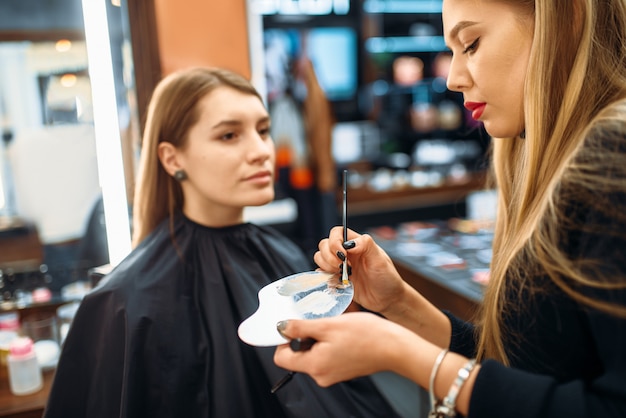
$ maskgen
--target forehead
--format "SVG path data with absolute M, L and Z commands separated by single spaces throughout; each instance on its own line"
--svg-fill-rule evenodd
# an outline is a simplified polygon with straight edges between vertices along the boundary
M 457 35 L 464 29 L 477 25 L 493 28 L 513 24 L 517 26 L 523 19 L 523 15 L 519 8 L 508 2 L 496 0 L 443 0 L 442 14 L 444 34 L 446 41 L 454 41 Z
M 264 117 L 267 113 L 264 106 L 260 99 L 255 95 L 240 91 L 228 86 L 219 86 L 202 97 L 198 103 L 198 107 L 201 113 L 203 119 L 221 120 L 225 118 L 235 118 L 239 119 L 246 116 L 253 117 Z
M 490 15 L 485 13 L 494 13 L 490 6 L 498 2 L 479 0 L 443 0 L 442 11 L 442 16 L 445 34 L 449 34 L 454 27 L 461 22 L 480 20 L 481 16 L 486 18 Z

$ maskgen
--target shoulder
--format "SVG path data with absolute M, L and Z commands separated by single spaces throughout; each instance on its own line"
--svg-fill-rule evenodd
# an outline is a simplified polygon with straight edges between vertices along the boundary
M 593 196 L 603 193 L 607 195 L 626 193 L 626 131 L 626 101 L 619 101 L 602 110 L 591 123 L 584 134 L 584 138 L 579 148 L 566 168 L 562 179 L 564 184 L 569 185 L 572 190 L 587 191 Z
M 620 167 L 624 167 L 624 160 L 619 160 L 626 152 L 626 99 L 612 104 L 601 111 L 599 113 L 590 124 L 581 147 L 576 156 L 576 160 L 582 162 L 586 161 L 604 164 L 616 165 Z
M 112 294 L 128 296 L 139 289 L 144 292 L 151 287 L 149 283 L 158 283 L 160 278 L 164 278 L 181 267 L 182 262 L 173 244 L 173 239 L 166 225 L 160 225 L 150 234 L 101 280 L 100 284 L 90 293 L 97 294 L 106 294 L 110 296 Z

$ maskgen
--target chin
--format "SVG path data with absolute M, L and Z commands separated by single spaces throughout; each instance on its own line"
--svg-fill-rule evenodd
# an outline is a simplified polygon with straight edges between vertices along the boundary
M 520 135 L 523 129 L 517 126 L 513 127 L 509 126 L 496 125 L 485 121 L 484 125 L 485 129 L 490 136 L 494 138 L 514 138 Z
M 274 190 L 272 188 L 272 190 L 262 194 L 252 199 L 250 199 L 250 202 L 245 206 L 262 206 L 269 203 L 273 201 L 275 196 L 274 194 Z

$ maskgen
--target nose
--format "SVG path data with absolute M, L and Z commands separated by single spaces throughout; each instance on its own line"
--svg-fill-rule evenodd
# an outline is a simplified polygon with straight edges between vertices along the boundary
M 464 63 L 462 62 L 463 58 L 459 59 L 453 56 L 453 57 L 450 63 L 449 72 L 447 80 L 447 88 L 452 91 L 462 92 L 468 89 L 471 85 L 471 78 Z
M 257 162 L 264 162 L 272 156 L 274 152 L 274 145 L 273 141 L 269 136 L 265 136 L 261 135 L 256 131 L 252 136 L 252 140 L 250 144 L 250 151 L 249 155 L 252 161 Z

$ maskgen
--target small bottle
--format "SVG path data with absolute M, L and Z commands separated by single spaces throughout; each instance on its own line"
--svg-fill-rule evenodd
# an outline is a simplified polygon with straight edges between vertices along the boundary
M 8 368 L 11 392 L 15 395 L 27 395 L 39 391 L 43 386 L 42 372 L 38 363 L 32 339 L 28 337 L 18 337 L 12 341 L 10 345 L 8 359 Z

